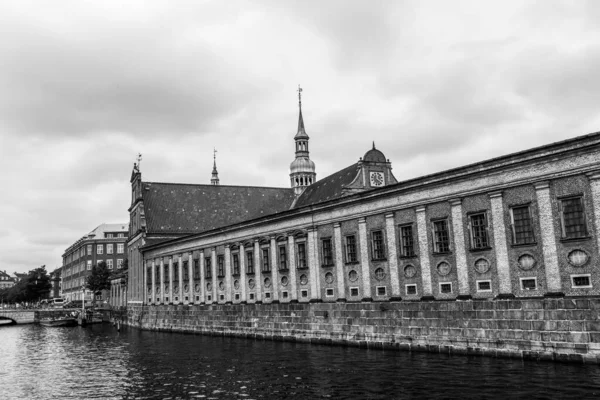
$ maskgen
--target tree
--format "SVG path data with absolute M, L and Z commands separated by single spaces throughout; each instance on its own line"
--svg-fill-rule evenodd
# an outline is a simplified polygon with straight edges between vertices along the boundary
M 110 271 L 107 267 L 106 263 L 103 261 L 93 266 L 91 273 L 86 279 L 86 283 L 85 288 L 92 292 L 93 296 L 92 304 L 95 306 L 95 299 L 97 294 L 101 294 L 102 291 L 110 289 Z
M 36 302 L 48 296 L 52 286 L 49 276 L 45 268 L 45 264 L 40 267 L 29 271 L 26 277 L 22 279 L 16 284 L 10 288 L 6 289 L 2 294 L 3 300 L 10 303 L 23 302 Z

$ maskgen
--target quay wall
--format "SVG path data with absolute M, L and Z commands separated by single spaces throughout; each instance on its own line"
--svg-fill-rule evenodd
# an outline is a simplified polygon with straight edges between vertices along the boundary
M 128 305 L 125 324 L 146 330 L 242 337 L 253 339 L 306 342 L 322 344 L 354 346 L 366 348 L 433 352 L 583 363 L 600 363 L 600 298 L 545 298 L 531 299 L 452 301 L 329 303 L 230 304 L 192 305 Z

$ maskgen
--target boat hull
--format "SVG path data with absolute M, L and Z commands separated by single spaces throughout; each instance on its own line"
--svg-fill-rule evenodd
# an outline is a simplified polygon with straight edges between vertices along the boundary
M 74 318 L 61 318 L 59 319 L 44 319 L 40 320 L 40 324 L 44 326 L 51 327 L 75 326 L 76 326 L 78 321 Z

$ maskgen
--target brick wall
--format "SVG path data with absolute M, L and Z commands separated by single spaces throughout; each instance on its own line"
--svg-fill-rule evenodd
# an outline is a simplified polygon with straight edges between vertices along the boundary
M 600 298 L 582 299 L 536 299 L 418 302 L 270 304 L 224 305 L 184 305 L 130 306 L 128 310 L 128 324 L 142 329 L 280 340 L 296 341 L 378 348 L 480 355 L 575 362 L 598 363 L 600 359 Z

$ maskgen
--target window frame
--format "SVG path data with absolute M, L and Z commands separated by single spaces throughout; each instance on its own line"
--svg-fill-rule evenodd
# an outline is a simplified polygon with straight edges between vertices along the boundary
M 387 251 L 385 242 L 386 238 L 385 236 L 384 229 L 375 229 L 370 231 L 371 251 L 371 261 L 381 261 L 386 260 Z M 376 245 L 375 234 L 381 234 L 381 248 L 378 250 L 382 253 L 377 258 L 376 250 L 377 252 Z
M 185 285 L 185 283 L 189 282 L 189 263 L 187 260 L 183 260 L 185 261 L 182 261 L 182 276 L 184 283 Z
M 111 243 L 107 243 L 106 246 L 106 254 L 114 254 L 114 245 Z
M 400 251 L 400 257 L 405 258 L 411 258 L 416 257 L 415 246 L 413 223 L 409 223 L 407 224 L 403 224 L 398 226 L 399 245 Z M 404 229 L 410 229 L 410 235 L 408 236 L 403 234 Z M 405 243 L 405 238 L 410 238 L 410 245 Z M 410 252 L 407 250 L 410 249 Z
M 117 243 L 117 254 L 124 254 L 124 243 Z
M 224 255 L 220 254 L 218 255 L 217 256 L 217 277 L 221 278 L 225 276 L 225 262 Z
M 470 243 L 470 250 L 475 251 L 482 250 L 486 250 L 491 248 L 490 240 L 489 225 L 487 211 L 477 211 L 467 213 Z M 473 219 L 477 217 L 482 217 L 483 224 L 481 226 L 477 226 L 473 223 Z M 484 243 L 478 244 L 476 239 L 485 241 Z M 475 234 L 481 234 L 480 238 Z M 474 231 L 479 228 L 479 232 Z
M 591 274 L 587 273 L 588 274 L 574 274 L 570 275 L 571 287 L 573 289 L 588 289 L 593 288 L 593 284 L 591 278 Z M 589 284 L 587 285 L 575 285 L 575 278 L 581 278 L 584 277 L 588 279 Z
M 200 280 L 201 278 L 201 272 L 200 263 L 198 258 L 197 258 L 192 261 L 194 261 L 193 268 L 194 280 Z
M 278 244 L 277 248 L 278 250 L 278 260 L 279 270 L 282 271 L 286 271 L 288 270 L 287 255 L 287 245 L 285 244 Z
M 439 282 L 439 287 L 438 285 L 439 293 L 440 294 L 453 294 L 453 285 L 451 281 L 445 281 L 443 282 Z M 444 285 L 450 285 L 450 291 L 448 292 L 444 292 L 442 289 L 443 284 Z
M 511 221 L 512 243 L 513 246 L 522 246 L 536 244 L 535 230 L 532 211 L 532 207 L 530 203 L 525 203 L 527 204 L 522 204 L 510 206 L 509 211 Z M 514 209 L 522 209 L 527 208 L 528 218 L 519 220 L 520 221 L 528 221 L 529 225 L 529 229 L 531 241 L 526 241 L 522 243 L 518 243 L 517 239 L 517 235 L 515 222 Z
M 270 248 L 268 247 L 261 247 L 261 272 L 265 273 L 269 273 L 271 272 L 270 255 Z
M 535 291 L 539 289 L 538 280 L 537 282 L 537 277 L 520 277 L 519 280 L 520 285 L 520 290 L 525 291 Z M 535 288 L 532 289 L 526 288 L 523 286 L 523 281 L 527 281 L 525 280 L 533 280 L 535 283 Z
M 412 283 L 410 284 L 405 284 L 405 295 L 410 296 L 418 296 L 418 286 L 416 283 Z M 415 291 L 415 293 L 409 293 L 408 290 L 409 287 L 414 287 Z
M 432 246 L 432 250 L 433 254 L 447 254 L 452 252 L 452 243 L 450 231 L 450 226 L 448 217 L 433 219 L 431 221 Z M 438 248 L 438 243 L 436 240 L 436 224 L 443 223 L 445 224 L 445 230 L 447 237 L 447 249 L 443 250 Z
M 245 251 L 246 263 L 246 274 L 249 275 L 254 275 L 255 273 L 254 261 L 253 259 L 254 255 L 254 251 L 252 250 L 247 250 Z
M 231 255 L 232 271 L 232 275 L 235 276 L 239 276 L 240 274 L 240 265 L 239 252 L 233 252 Z
M 96 254 L 99 255 L 103 255 L 103 251 L 104 247 L 102 244 L 97 244 L 96 247 Z
M 204 266 L 205 268 L 205 279 L 212 279 L 212 257 L 210 256 L 206 257 L 205 258 Z
M 321 239 L 321 258 L 322 266 L 327 267 L 334 265 L 333 246 L 333 242 L 331 237 L 326 237 Z M 326 247 L 326 242 L 328 244 Z
M 479 292 L 485 293 L 489 293 L 493 292 L 492 284 L 490 279 L 485 279 L 481 280 L 476 280 L 476 290 L 479 294 Z M 489 283 L 490 288 L 488 289 L 480 289 L 480 283 Z
M 561 240 L 577 240 L 581 239 L 588 238 L 590 234 L 589 232 L 588 225 L 587 216 L 584 198 L 584 194 L 575 194 L 573 195 L 562 196 L 557 198 L 558 202 L 558 208 L 560 217 L 561 233 Z M 575 199 L 579 199 L 581 207 L 581 214 L 583 225 L 583 235 L 579 236 L 573 236 L 571 237 L 567 236 L 565 221 L 565 215 L 563 202 Z
M 344 235 L 344 248 L 345 264 L 353 264 L 358 263 L 358 249 L 356 237 L 356 234 Z M 351 238 L 353 243 L 349 244 L 347 240 Z M 353 252 L 350 251 L 350 248 L 353 248 Z M 353 257 L 349 256 L 353 255 Z
M 308 265 L 306 243 L 305 241 L 301 241 L 296 243 L 296 263 L 297 269 L 307 269 Z M 302 248 L 302 252 L 300 250 L 301 246 Z M 302 253 L 302 257 L 301 256 Z

